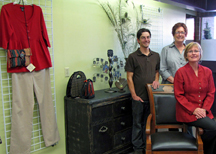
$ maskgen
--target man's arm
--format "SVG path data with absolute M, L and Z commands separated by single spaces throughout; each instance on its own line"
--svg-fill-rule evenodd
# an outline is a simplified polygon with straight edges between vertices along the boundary
M 133 72 L 127 72 L 127 81 L 129 89 L 131 93 L 131 95 L 134 100 L 144 102 L 139 96 L 137 96 L 135 91 L 133 79 Z
M 153 89 L 155 89 L 159 88 L 159 71 L 157 70 L 155 75 L 155 79 L 152 84 Z

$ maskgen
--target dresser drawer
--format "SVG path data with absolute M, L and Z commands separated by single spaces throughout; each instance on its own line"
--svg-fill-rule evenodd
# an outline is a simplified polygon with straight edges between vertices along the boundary
M 127 116 L 120 117 L 115 119 L 114 122 L 114 132 L 117 132 L 125 129 L 132 126 L 132 116 L 131 115 L 127 115 Z
M 113 116 L 112 104 L 108 104 L 110 105 L 100 106 L 102 107 L 97 107 L 92 109 L 92 122 L 94 122 L 104 120 L 108 118 L 112 118 Z
M 114 117 L 120 116 L 123 115 L 127 115 L 132 113 L 132 102 L 130 98 L 124 98 L 126 99 L 122 99 L 118 101 L 114 104 L 114 110 L 113 108 L 114 112 Z
M 97 125 L 93 127 L 93 149 L 94 149 L 92 153 L 97 154 L 101 154 L 112 149 L 113 139 L 113 122 L 111 121 Z
M 66 149 L 66 154 L 111 154 L 130 153 L 129 149 L 132 149 L 131 138 L 131 126 L 129 126 L 131 121 L 131 95 L 129 89 L 124 88 L 126 92 L 122 93 L 106 93 L 104 89 L 95 91 L 95 97 L 91 99 L 76 99 L 65 97 L 65 115 Z
M 132 129 L 130 128 L 126 130 L 115 134 L 114 139 L 114 147 L 119 146 L 125 144 L 131 143 L 132 137 Z

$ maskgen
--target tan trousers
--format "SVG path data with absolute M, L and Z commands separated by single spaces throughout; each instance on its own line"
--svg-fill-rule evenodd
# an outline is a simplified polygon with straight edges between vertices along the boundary
M 11 135 L 10 150 L 10 154 L 29 154 L 31 150 L 31 141 L 32 129 L 33 119 L 34 97 L 34 92 L 37 99 L 38 105 L 39 103 L 40 116 L 42 131 L 46 147 L 52 145 L 60 140 L 59 134 L 56 121 L 55 112 L 53 104 L 50 79 L 50 74 L 49 69 L 45 69 L 35 72 L 36 71 L 24 73 L 12 73 L 12 118 Z

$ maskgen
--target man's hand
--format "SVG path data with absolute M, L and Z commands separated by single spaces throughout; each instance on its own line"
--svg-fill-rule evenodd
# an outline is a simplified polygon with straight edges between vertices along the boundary
M 140 102 L 144 102 L 139 96 L 135 95 L 134 96 L 132 95 L 133 100 L 140 101 Z
M 193 113 L 196 117 L 198 119 L 206 117 L 206 110 L 201 108 L 196 108 Z
M 153 81 L 152 85 L 153 89 L 158 89 L 159 87 L 159 81 Z

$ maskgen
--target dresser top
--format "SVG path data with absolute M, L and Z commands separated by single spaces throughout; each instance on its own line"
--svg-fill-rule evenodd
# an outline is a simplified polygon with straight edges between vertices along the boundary
M 122 98 L 130 97 L 131 95 L 129 90 L 128 87 L 126 87 L 124 88 L 125 92 L 121 93 L 117 91 L 119 90 L 117 88 L 113 88 L 113 90 L 115 90 L 118 92 L 110 93 L 104 91 L 108 89 L 96 90 L 95 93 L 95 97 L 91 99 L 78 98 L 74 98 L 66 97 L 65 95 L 65 99 L 68 100 L 73 101 L 77 101 L 81 103 L 85 103 L 92 104 L 105 101 L 110 101 Z

